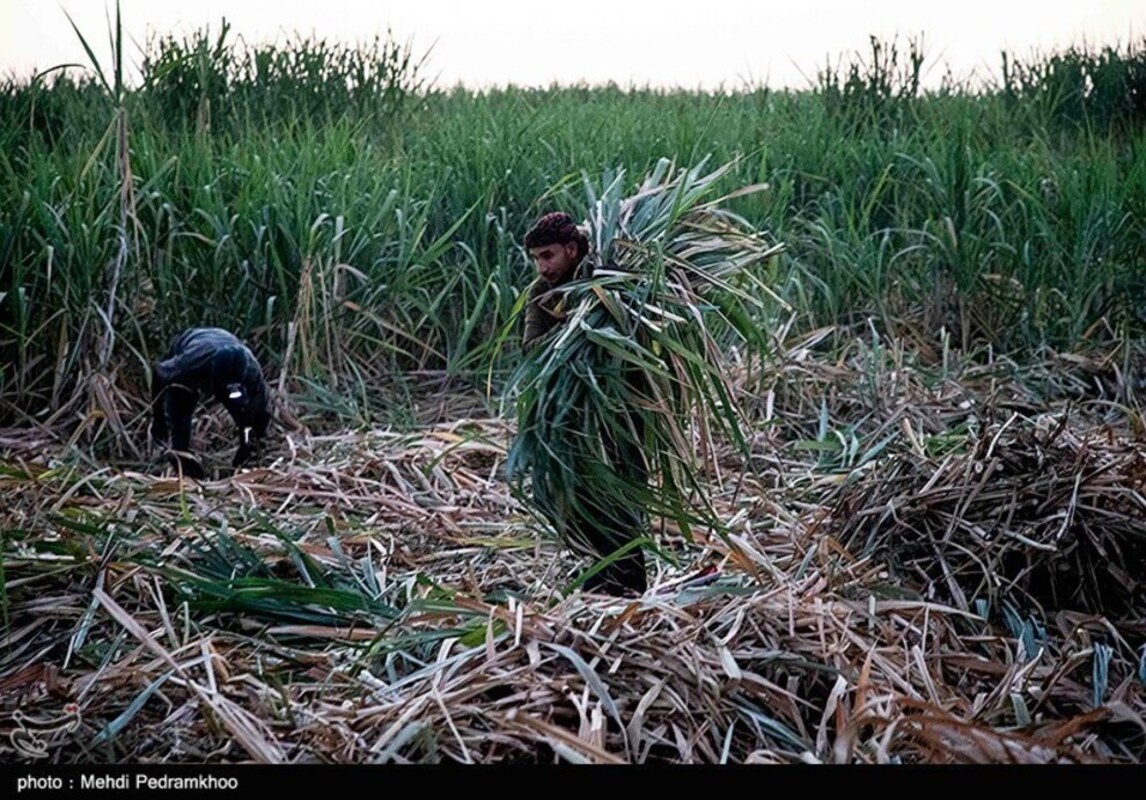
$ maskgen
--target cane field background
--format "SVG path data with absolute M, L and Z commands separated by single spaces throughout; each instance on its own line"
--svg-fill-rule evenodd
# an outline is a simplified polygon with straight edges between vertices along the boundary
M 423 55 L 388 37 L 353 46 L 308 38 L 250 46 L 223 26 L 129 50 L 112 24 L 113 57 L 0 82 L 0 756 L 6 763 L 297 762 L 885 763 L 1140 762 L 1146 759 L 1146 344 L 1146 43 L 1001 57 L 995 80 L 920 89 L 922 70 L 939 68 L 914 40 L 872 41 L 870 51 L 833 58 L 800 92 L 752 86 L 713 92 L 610 86 L 464 90 L 432 85 Z M 519 241 L 538 214 L 560 208 L 587 218 L 592 196 L 616 179 L 633 192 L 647 173 L 729 165 L 717 196 L 783 251 L 759 271 L 758 347 L 728 338 L 724 352 L 748 452 L 718 438 L 705 441 L 702 480 L 727 529 L 721 536 L 658 521 L 648 593 L 624 600 L 576 590 L 576 562 L 543 535 L 505 481 L 504 459 L 515 428 L 508 379 L 520 361 L 520 299 L 533 274 Z M 252 344 L 275 395 L 276 418 L 264 458 L 236 476 L 227 468 L 234 434 L 218 408 L 199 413 L 194 436 L 212 479 L 181 480 L 147 439 L 148 367 L 180 328 L 226 326 Z

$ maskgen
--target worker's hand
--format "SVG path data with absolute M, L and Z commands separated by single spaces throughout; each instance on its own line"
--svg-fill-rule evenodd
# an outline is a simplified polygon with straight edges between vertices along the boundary
M 163 443 L 167 440 L 168 433 L 166 421 L 163 417 L 154 417 L 149 426 L 149 433 L 152 440 L 157 443 Z
M 170 455 L 172 461 L 178 470 L 182 472 L 183 476 L 197 480 L 202 480 L 206 479 L 206 473 L 202 466 L 195 457 L 185 453 L 180 453 L 173 451 Z
M 253 439 L 249 428 L 243 428 L 240 433 L 240 442 L 232 461 L 232 467 L 238 469 L 252 457 L 254 451 L 252 445 Z

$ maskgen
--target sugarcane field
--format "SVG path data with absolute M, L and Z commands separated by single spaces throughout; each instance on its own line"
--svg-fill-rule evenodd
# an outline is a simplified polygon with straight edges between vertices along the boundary
M 438 86 L 424 53 L 392 37 L 354 46 L 312 37 L 254 44 L 222 25 L 152 38 L 129 56 L 113 7 L 108 31 L 75 29 L 91 60 L 73 68 L 0 79 L 0 756 L 7 765 L 180 764 L 1143 764 L 1146 747 L 1146 42 L 1003 55 L 1000 77 L 982 86 L 949 74 L 937 89 L 919 82 L 933 55 L 914 40 L 882 40 L 824 67 L 802 91 L 759 86 L 723 91 L 580 85 L 476 90 Z

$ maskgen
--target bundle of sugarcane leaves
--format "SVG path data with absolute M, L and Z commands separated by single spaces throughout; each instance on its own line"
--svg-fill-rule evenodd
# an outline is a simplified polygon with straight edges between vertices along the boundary
M 691 540 L 694 526 L 702 525 L 722 536 L 725 531 L 700 481 L 701 467 L 718 436 L 746 450 L 739 410 L 721 362 L 731 346 L 755 350 L 765 347 L 765 320 L 783 302 L 769 289 L 759 268 L 783 250 L 721 203 L 764 188 L 755 184 L 711 200 L 718 182 L 733 164 L 704 173 L 704 164 L 682 170 L 662 159 L 630 197 L 621 197 L 623 172 L 607 177 L 599 197 L 586 180 L 590 251 L 573 279 L 559 288 L 564 321 L 520 366 L 510 386 L 517 394 L 518 432 L 508 454 L 507 472 L 514 490 L 574 551 L 595 554 L 574 536 L 588 524 L 610 540 L 618 558 L 633 547 L 654 544 L 644 533 L 646 511 L 674 523 Z M 524 493 L 525 478 L 531 477 L 532 498 Z

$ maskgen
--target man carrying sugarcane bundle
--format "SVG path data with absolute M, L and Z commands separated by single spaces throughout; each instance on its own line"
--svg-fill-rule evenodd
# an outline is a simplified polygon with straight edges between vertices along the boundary
M 533 477 L 534 498 L 572 551 L 598 559 L 611 559 L 585 580 L 584 587 L 617 595 L 645 591 L 647 582 L 643 550 L 634 543 L 643 535 L 645 520 L 640 494 L 647 481 L 648 470 L 640 447 L 643 429 L 640 416 L 627 413 L 628 430 L 619 434 L 610 428 L 594 429 L 593 421 L 576 404 L 576 396 L 568 395 L 566 408 L 551 406 L 544 416 L 550 437 L 554 435 L 582 444 L 568 449 L 566 461 L 553 470 L 535 470 Z M 529 290 L 522 349 L 530 353 L 565 319 L 560 288 L 574 279 L 589 250 L 588 240 L 568 213 L 554 212 L 540 217 L 523 239 L 539 274 Z M 601 483 L 610 484 L 611 491 L 603 491 Z M 629 376 L 635 388 L 635 374 Z M 598 480 L 585 480 L 594 474 Z
M 743 219 L 705 198 L 732 164 L 703 175 L 701 166 L 673 174 L 673 164 L 662 159 L 631 198 L 620 196 L 622 173 L 610 178 L 603 193 L 590 192 L 590 217 L 582 230 L 568 213 L 556 212 L 539 217 L 523 240 L 538 273 L 524 300 L 526 356 L 512 383 L 517 395 L 517 434 L 507 456 L 507 474 L 519 492 L 527 475 L 532 479 L 531 505 L 542 514 L 567 546 L 598 561 L 583 578 L 584 587 L 616 595 L 643 593 L 647 587 L 644 553 L 649 515 L 671 520 L 687 539 L 697 523 L 723 534 L 724 525 L 709 502 L 699 463 L 710 457 L 716 434 L 747 451 L 734 387 L 725 374 L 723 356 L 735 342 L 751 351 L 767 346 L 767 298 L 784 305 L 751 270 L 781 252 Z M 752 185 L 725 197 L 743 196 L 764 187 Z

